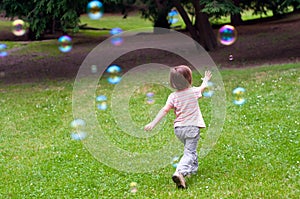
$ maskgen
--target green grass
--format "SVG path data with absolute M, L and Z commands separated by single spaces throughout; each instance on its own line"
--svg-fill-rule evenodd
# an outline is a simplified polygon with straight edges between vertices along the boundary
M 112 28 L 119 27 L 123 29 L 124 30 L 129 30 L 138 28 L 151 27 L 152 27 L 152 23 L 148 20 L 141 18 L 140 15 L 136 14 L 131 14 L 125 19 L 121 18 L 124 16 L 120 15 L 108 15 L 108 17 L 105 13 L 100 19 L 96 20 L 94 20 L 90 19 L 87 15 L 82 15 L 80 19 L 81 20 L 81 24 L 86 24 L 91 27 L 102 28 L 106 28 L 110 29 Z
M 125 31 L 140 28 L 148 28 L 153 26 L 152 22 L 148 20 L 144 19 L 138 14 L 131 14 L 125 19 L 124 20 L 122 15 L 114 15 L 104 14 L 101 18 L 97 20 L 93 20 L 91 19 L 86 15 L 82 15 L 80 19 L 81 23 L 81 24 L 85 24 L 89 27 L 97 28 L 110 29 L 118 27 Z M 80 32 L 85 34 L 88 35 L 94 36 L 105 35 L 109 35 L 109 30 L 94 31 L 88 30 L 81 30 Z
M 141 174 L 120 172 L 97 161 L 88 151 L 80 141 L 72 140 L 70 136 L 72 129 L 69 124 L 73 120 L 72 109 L 72 96 L 73 82 L 67 81 L 50 81 L 36 84 L 4 85 L 0 84 L 0 130 L 1 134 L 0 141 L 0 198 L 298 198 L 299 194 L 299 107 L 300 63 L 274 66 L 267 66 L 235 70 L 221 70 L 225 87 L 227 103 L 226 105 L 227 113 L 223 131 L 215 147 L 205 158 L 201 159 L 198 174 L 186 180 L 190 187 L 186 190 L 177 190 L 170 177 L 174 171 L 171 165 L 153 172 Z M 100 113 L 96 109 L 99 121 L 108 129 L 117 129 L 113 132 L 109 131 L 107 136 L 121 147 L 139 152 L 159 147 L 170 138 L 174 136 L 172 126 L 173 113 L 169 113 L 159 140 L 154 136 L 153 141 L 139 146 L 130 145 L 134 139 L 127 135 L 121 134 L 111 115 L 110 109 Z M 137 90 L 130 102 L 130 110 L 133 117 L 142 126 L 149 122 L 150 116 L 139 117 L 152 105 L 145 104 L 145 90 L 150 89 L 156 93 L 156 104 L 163 104 L 170 91 L 166 90 L 159 86 L 148 85 Z M 232 103 L 233 98 L 232 91 L 237 85 L 245 88 L 247 102 L 242 106 L 237 106 Z M 113 86 L 108 84 L 104 78 L 100 83 L 95 94 L 105 93 L 108 97 Z M 204 98 L 199 101 L 205 119 L 209 117 L 210 98 Z M 130 193 L 130 182 L 137 182 L 138 193 Z M 195 80 L 201 77 L 194 75 Z M 206 129 L 202 132 L 205 136 Z

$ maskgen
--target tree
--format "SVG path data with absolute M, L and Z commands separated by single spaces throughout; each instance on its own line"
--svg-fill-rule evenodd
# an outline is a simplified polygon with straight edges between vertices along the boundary
M 0 10 L 5 10 L 6 16 L 11 18 L 16 17 L 24 20 L 30 24 L 29 31 L 29 37 L 32 39 L 38 39 L 42 37 L 46 32 L 54 33 L 56 29 L 60 29 L 63 32 L 67 32 L 67 29 L 71 28 L 74 31 L 78 30 L 78 27 L 80 14 L 84 13 L 88 0 L 39 0 L 41 1 L 33 0 L 24 1 L 22 0 L 2 0 L 0 7 Z
M 278 17 L 283 15 L 288 12 L 289 12 L 289 7 L 292 6 L 293 6 L 294 10 L 295 11 L 300 8 L 300 0 L 256 0 L 245 0 L 246 3 L 245 4 L 243 0 L 242 2 L 243 5 L 247 5 L 250 9 L 254 10 L 254 14 L 267 14 L 267 11 L 272 11 L 273 15 L 273 16 Z

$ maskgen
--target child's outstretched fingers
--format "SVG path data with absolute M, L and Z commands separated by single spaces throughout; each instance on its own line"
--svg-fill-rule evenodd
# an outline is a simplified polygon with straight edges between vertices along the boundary
M 211 79 L 212 75 L 211 71 L 205 71 L 205 78 L 207 81 Z
M 153 129 L 153 125 L 151 123 L 147 124 L 144 128 L 144 130 L 149 131 Z

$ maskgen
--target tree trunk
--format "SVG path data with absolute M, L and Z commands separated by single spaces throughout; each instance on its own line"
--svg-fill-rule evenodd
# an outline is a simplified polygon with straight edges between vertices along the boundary
M 215 49 L 217 46 L 217 41 L 215 35 L 211 26 L 209 22 L 208 17 L 206 14 L 201 12 L 199 1 L 195 0 L 193 2 L 194 8 L 195 6 L 195 12 L 196 16 L 195 25 L 193 25 L 185 10 L 184 9 L 179 0 L 173 0 L 174 5 L 180 14 L 186 25 L 187 29 L 191 35 L 192 38 L 208 51 Z
M 154 27 L 157 27 L 169 29 L 170 28 L 170 24 L 169 24 L 167 19 L 168 13 L 168 11 L 164 9 L 160 9 L 159 11 L 158 9 L 158 16 L 157 18 L 154 22 Z
M 233 25 L 234 26 L 238 26 L 243 24 L 242 17 L 241 19 L 241 14 L 240 13 L 238 14 L 231 14 L 230 18 L 232 26 Z
M 207 14 L 202 12 L 201 11 L 204 6 L 200 6 L 199 1 L 197 0 L 193 0 L 192 2 L 195 8 L 196 17 L 195 26 L 197 28 L 199 36 L 203 42 L 203 47 L 208 51 L 215 49 L 218 46 L 216 37 L 210 24 Z
M 174 5 L 178 11 L 182 18 L 185 24 L 187 29 L 191 35 L 192 38 L 200 44 L 203 45 L 203 44 L 200 39 L 197 33 L 197 31 L 190 20 L 186 12 L 183 7 L 180 3 L 180 1 L 176 0 L 174 1 Z
M 170 27 L 170 25 L 167 19 L 168 15 L 167 5 L 166 7 L 166 5 L 167 1 L 161 0 L 155 0 L 156 8 L 157 6 L 158 12 L 157 19 L 154 20 L 154 33 L 160 33 L 162 32 L 161 29 L 158 29 L 157 31 L 156 27 L 161 28 L 169 29 Z
M 300 11 L 300 3 L 298 2 L 293 2 L 292 4 L 294 14 L 295 13 L 297 12 Z

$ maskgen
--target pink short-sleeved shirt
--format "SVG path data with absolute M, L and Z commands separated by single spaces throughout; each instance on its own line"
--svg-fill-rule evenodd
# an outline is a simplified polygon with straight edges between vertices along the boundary
M 176 116 L 176 118 L 174 122 L 174 127 L 181 126 L 197 126 L 201 128 L 206 128 L 205 123 L 202 116 L 198 102 L 198 99 L 203 96 L 202 95 L 200 89 L 200 87 L 193 87 L 182 90 L 174 92 L 170 94 L 166 103 L 166 106 L 168 110 L 173 109 Z

